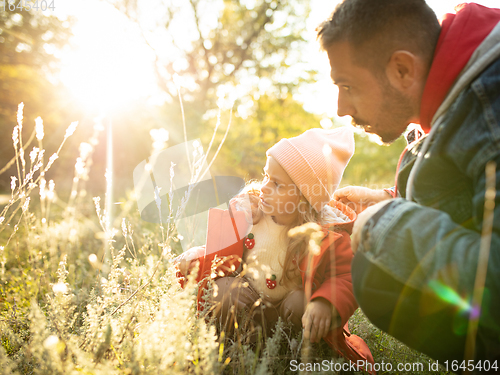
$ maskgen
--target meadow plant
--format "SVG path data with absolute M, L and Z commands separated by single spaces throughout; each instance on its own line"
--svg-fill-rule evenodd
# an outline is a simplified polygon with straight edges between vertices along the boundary
M 43 143 L 44 138 L 43 121 L 38 117 L 32 136 L 25 143 L 22 138 L 23 120 L 23 105 L 19 105 L 18 120 L 13 132 L 14 158 L 7 164 L 14 165 L 18 176 L 13 176 L 9 201 L 0 211 L 0 374 L 250 374 L 291 373 L 290 360 L 319 361 L 336 357 L 327 346 L 304 342 L 301 334 L 293 338 L 281 320 L 277 325 L 272 336 L 250 343 L 244 318 L 235 319 L 235 335 L 228 336 L 221 327 L 216 327 L 210 314 L 211 306 L 205 301 L 203 312 L 196 311 L 198 287 L 192 272 L 184 289 L 179 286 L 172 260 L 178 250 L 175 223 L 189 197 L 190 188 L 183 198 L 178 211 L 172 212 L 172 192 L 156 191 L 155 199 L 158 209 L 163 204 L 170 204 L 169 216 L 158 225 L 141 220 L 132 200 L 125 202 L 118 220 L 122 230 L 117 230 L 101 206 L 99 196 L 92 199 L 86 195 L 85 187 L 99 133 L 103 130 L 102 122 L 97 119 L 91 138 L 79 144 L 79 155 L 75 164 L 72 188 L 66 203 L 57 195 L 54 180 L 46 180 L 46 173 L 56 163 L 64 143 L 76 131 L 77 123 L 70 124 L 56 153 L 46 159 Z M 351 320 L 351 330 L 364 338 L 371 347 L 377 361 L 429 360 L 375 329 L 358 310 Z M 191 158 L 192 184 L 202 179 L 207 170 L 203 170 L 208 152 L 204 154 L 200 146 Z M 295 235 L 310 236 L 311 253 L 317 248 L 316 227 L 310 225 L 297 231 Z M 162 145 L 169 139 L 165 132 L 159 132 Z M 38 144 L 29 153 L 27 148 L 35 138 Z M 213 283 L 209 283 L 208 293 L 217 293 Z M 97 214 L 90 217 L 87 213 L 94 209 Z

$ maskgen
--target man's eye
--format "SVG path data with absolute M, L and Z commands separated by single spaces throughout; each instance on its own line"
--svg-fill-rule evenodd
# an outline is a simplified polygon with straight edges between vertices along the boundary
M 344 90 L 344 91 L 349 92 L 351 88 L 352 87 L 344 85 L 340 87 Z

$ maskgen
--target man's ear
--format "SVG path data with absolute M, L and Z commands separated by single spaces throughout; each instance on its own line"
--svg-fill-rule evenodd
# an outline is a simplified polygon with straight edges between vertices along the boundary
M 388 63 L 386 66 L 386 74 L 389 81 L 392 86 L 402 92 L 407 92 L 415 90 L 415 84 L 419 81 L 419 77 L 421 73 L 420 59 L 415 55 L 408 51 L 402 50 L 398 50 L 392 54 Z

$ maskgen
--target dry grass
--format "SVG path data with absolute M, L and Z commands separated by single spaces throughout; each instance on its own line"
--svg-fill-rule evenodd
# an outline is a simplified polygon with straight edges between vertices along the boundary
M 234 337 L 217 336 L 215 324 L 206 316 L 198 316 L 195 305 L 197 288 L 192 279 L 184 290 L 177 283 L 171 259 L 179 249 L 174 227 L 165 223 L 161 227 L 141 221 L 138 214 L 129 208 L 121 220 L 121 231 L 107 224 L 107 213 L 101 210 L 99 199 L 94 202 L 86 196 L 85 189 L 93 148 L 102 126 L 97 123 L 93 137 L 82 145 L 80 159 L 76 162 L 73 189 L 67 202 L 59 200 L 53 182 L 45 181 L 45 173 L 58 158 L 54 155 L 46 162 L 43 153 L 43 127 L 37 129 L 38 149 L 33 151 L 28 162 L 20 137 L 22 126 L 22 107 L 13 137 L 16 152 L 17 177 L 13 181 L 11 193 L 0 214 L 0 371 L 5 374 L 169 374 L 177 373 L 214 374 L 249 374 L 294 373 L 289 365 L 291 361 L 303 362 L 302 353 L 307 352 L 309 362 L 320 362 L 326 359 L 342 363 L 325 344 L 315 345 L 305 352 L 301 336 L 289 337 L 281 322 L 276 328 L 273 336 L 255 345 L 246 344 L 246 332 L 240 327 Z M 421 362 L 427 365 L 429 359 L 409 349 L 372 326 L 359 310 L 350 321 L 352 331 L 363 337 L 371 347 L 377 362 Z M 70 136 L 76 125 L 72 123 L 62 143 Z M 95 206 L 97 214 L 89 217 L 88 212 Z M 123 207 L 133 207 L 133 201 L 128 201 Z

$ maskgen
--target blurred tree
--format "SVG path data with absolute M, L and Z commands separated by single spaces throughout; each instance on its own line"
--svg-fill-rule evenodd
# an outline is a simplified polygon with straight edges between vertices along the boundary
M 308 129 L 319 126 L 319 117 L 304 110 L 303 106 L 292 98 L 289 93 L 285 98 L 276 98 L 267 95 L 263 95 L 256 99 L 254 104 L 255 108 L 250 116 L 245 118 L 236 115 L 232 118 L 230 131 L 213 169 L 214 174 L 229 174 L 243 177 L 248 180 L 261 178 L 266 160 L 266 151 L 281 139 L 297 136 Z M 223 118 L 222 123 L 230 121 L 226 118 Z
M 24 114 L 24 137 L 29 136 L 34 126 L 34 118 L 41 115 L 44 119 L 47 133 L 54 130 L 54 124 L 60 125 L 62 113 L 61 106 L 55 85 L 52 81 L 57 62 L 56 51 L 62 48 L 70 36 L 69 22 L 62 21 L 54 16 L 46 16 L 41 11 L 22 9 L 17 8 L 0 13 L 0 128 L 4 134 L 12 134 L 12 130 L 16 122 L 16 112 L 19 102 L 26 102 Z M 14 156 L 11 137 L 7 136 L 0 139 L 0 169 Z M 7 189 L 10 184 L 10 171 L 0 175 L 0 191 Z
M 313 81 L 315 73 L 303 61 L 302 47 L 305 43 L 306 20 L 309 12 L 309 1 L 289 0 L 103 0 L 112 5 L 137 25 L 145 41 L 154 52 L 156 59 L 154 67 L 159 84 L 169 99 L 164 108 L 166 127 L 170 133 L 169 146 L 182 142 L 184 138 L 178 91 L 182 98 L 188 139 L 200 138 L 206 149 L 214 132 L 218 105 L 223 113 L 215 144 L 220 140 L 229 121 L 229 108 L 234 107 L 231 130 L 213 168 L 214 173 L 246 175 L 253 178 L 259 176 L 265 161 L 265 150 L 280 138 L 295 135 L 318 123 L 316 117 L 304 111 L 301 105 L 293 101 L 292 94 L 303 83 Z
M 231 127 L 223 147 L 212 169 L 213 174 L 228 174 L 240 176 L 248 180 L 261 178 L 266 159 L 266 151 L 282 138 L 294 137 L 311 128 L 320 127 L 320 117 L 305 111 L 302 105 L 294 100 L 290 95 L 283 99 L 278 99 L 264 95 L 255 101 L 255 111 L 245 119 L 237 115 L 233 117 Z M 406 145 L 405 137 L 400 137 L 390 146 L 382 146 L 376 143 L 365 133 L 355 132 L 355 153 L 345 171 L 342 181 L 340 186 L 355 185 L 376 188 L 383 188 L 393 186 L 397 163 L 400 155 Z M 223 130 L 219 130 L 218 140 L 222 138 Z M 227 115 L 221 122 L 229 122 Z M 333 124 L 334 128 L 342 125 Z M 202 143 L 208 143 L 207 139 Z
M 145 40 L 155 53 L 156 61 L 154 68 L 160 85 L 173 102 L 177 100 L 177 90 L 181 85 L 186 114 L 194 120 L 189 124 L 190 138 L 206 133 L 203 117 L 208 110 L 214 108 L 217 98 L 225 95 L 238 105 L 247 101 L 252 94 L 258 93 L 285 97 L 302 83 L 312 81 L 315 73 L 302 64 L 301 44 L 304 43 L 305 22 L 309 11 L 308 2 L 292 0 L 158 0 L 153 2 L 141 0 L 106 0 L 137 24 Z
M 0 63 L 3 65 L 27 65 L 42 70 L 53 69 L 57 60 L 54 53 L 65 45 L 69 36 L 68 24 L 54 16 L 47 16 L 42 12 L 34 10 L 20 9 L 16 7 L 13 11 L 9 9 L 4 12 L 0 13 Z
M 287 0 L 103 0 L 112 5 L 137 25 L 145 41 L 154 51 L 156 58 L 154 68 L 160 85 L 170 100 L 164 107 L 166 127 L 171 135 L 169 146 L 184 141 L 182 121 L 177 95 L 179 90 L 183 99 L 188 139 L 200 138 L 206 149 L 214 132 L 218 114 L 216 103 L 223 111 L 215 141 L 220 141 L 229 122 L 229 108 L 234 109 L 230 131 L 216 161 L 211 170 L 212 174 L 231 174 L 248 178 L 260 178 L 265 161 L 265 151 L 282 138 L 295 136 L 310 128 L 319 126 L 320 118 L 306 111 L 292 96 L 300 85 L 315 81 L 315 73 L 303 60 L 305 24 L 309 10 L 309 1 Z M 354 184 L 391 184 L 399 153 L 403 147 L 399 142 L 390 148 L 390 153 L 361 135 L 355 135 L 358 142 L 357 154 L 346 172 L 345 181 Z M 216 147 L 210 151 L 212 156 Z
M 186 99 L 209 108 L 215 103 L 206 101 L 216 98 L 217 90 L 225 91 L 219 86 L 229 84 L 240 93 L 261 90 L 265 84 L 269 90 L 279 94 L 293 89 L 300 80 L 311 80 L 313 72 L 303 67 L 299 73 L 292 74 L 287 68 L 292 65 L 301 63 L 300 44 L 304 43 L 305 21 L 309 12 L 308 2 L 292 0 L 158 0 L 153 2 L 141 0 L 107 0 L 139 26 L 145 40 L 154 51 L 156 55 L 155 69 L 161 85 L 168 94 L 175 99 L 177 92 L 173 77 L 178 76 L 180 81 L 190 92 Z M 259 81 L 268 78 L 265 83 Z
M 351 185 L 362 186 L 378 189 L 394 186 L 396 169 L 400 154 L 404 149 L 406 145 L 406 141 L 404 137 L 400 137 L 389 146 L 382 146 L 370 140 L 368 135 L 364 133 L 355 133 L 355 152 L 350 162 L 345 171 L 342 181 L 341 186 Z

